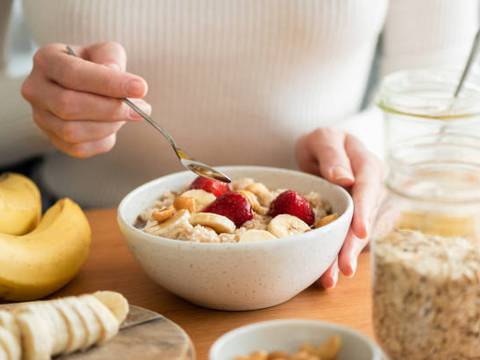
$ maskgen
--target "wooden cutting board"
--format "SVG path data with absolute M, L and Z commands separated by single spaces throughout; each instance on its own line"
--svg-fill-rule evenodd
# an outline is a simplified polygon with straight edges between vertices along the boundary
M 111 340 L 102 346 L 92 348 L 85 352 L 80 352 L 69 355 L 56 358 L 63 360 L 130 360 L 134 359 L 151 360 L 195 360 L 195 350 L 189 337 L 181 327 L 159 314 L 159 318 L 143 324 L 123 329 Z M 126 322 L 128 322 L 142 316 L 143 307 L 131 306 L 129 314 Z M 0 305 L 0 308 L 11 308 L 13 305 Z

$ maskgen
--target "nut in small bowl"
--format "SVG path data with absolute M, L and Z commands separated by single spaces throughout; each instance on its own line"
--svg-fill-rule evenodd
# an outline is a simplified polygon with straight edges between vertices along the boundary
M 210 349 L 209 360 L 267 360 L 276 359 L 341 360 L 382 360 L 387 359 L 380 349 L 372 340 L 350 328 L 326 322 L 310 320 L 285 319 L 262 322 L 249 325 L 235 329 L 225 334 L 216 341 Z

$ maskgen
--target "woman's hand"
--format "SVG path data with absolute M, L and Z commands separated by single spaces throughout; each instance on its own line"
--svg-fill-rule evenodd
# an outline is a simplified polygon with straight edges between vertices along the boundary
M 73 47 L 79 57 L 68 55 L 64 44 L 51 44 L 39 49 L 35 55 L 32 72 L 25 81 L 22 88 L 22 95 L 32 105 L 34 122 L 43 130 L 58 149 L 74 157 L 84 158 L 110 151 L 116 142 L 116 132 L 128 121 L 138 121 L 142 119 L 119 99 L 123 97 L 137 98 L 136 104 L 149 114 L 151 107 L 141 99 L 147 93 L 147 83 L 139 76 L 125 72 L 126 62 L 126 53 L 122 46 L 116 43 L 109 42 L 96 44 L 86 47 Z
M 322 276 L 319 281 L 324 288 L 333 288 L 337 284 L 339 268 L 345 276 L 351 277 L 355 274 L 357 267 L 357 258 L 368 242 L 372 223 L 380 200 L 383 177 L 383 167 L 381 161 L 373 154 L 355 137 L 347 133 L 331 128 L 320 128 L 299 139 L 296 148 L 296 154 L 299 165 L 303 171 L 319 175 L 331 182 L 349 189 L 353 199 L 355 208 L 351 227 L 337 259 Z

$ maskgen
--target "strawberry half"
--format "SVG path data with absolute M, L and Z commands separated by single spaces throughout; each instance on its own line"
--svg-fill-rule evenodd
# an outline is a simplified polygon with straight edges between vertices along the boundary
M 190 186 L 190 189 L 200 189 L 208 192 L 213 194 L 217 197 L 229 191 L 230 191 L 229 184 L 216 180 L 203 177 L 197 177 Z
M 253 214 L 252 209 L 250 204 L 244 196 L 239 193 L 233 192 L 227 192 L 220 196 L 211 204 L 204 209 L 203 212 L 208 212 L 217 214 L 222 215 L 228 218 L 235 223 L 236 226 L 239 227 L 247 221 L 253 219 Z
M 275 200 L 271 203 L 269 211 L 270 216 L 274 217 L 280 214 L 287 214 L 295 216 L 303 221 L 310 226 L 315 222 L 315 216 L 310 204 L 307 200 L 296 192 L 291 190 L 287 190 L 278 195 Z

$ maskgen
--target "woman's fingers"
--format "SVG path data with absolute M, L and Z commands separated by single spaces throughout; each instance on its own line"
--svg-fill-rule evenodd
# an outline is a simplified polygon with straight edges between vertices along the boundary
M 125 50 L 121 44 L 114 42 L 105 42 L 103 43 L 98 43 L 91 46 L 86 49 L 86 57 L 88 60 L 98 64 L 102 64 L 116 70 L 125 71 L 126 67 L 127 58 Z
M 321 128 L 313 132 L 303 139 L 304 143 L 297 151 L 297 156 L 304 167 L 312 171 L 316 165 L 318 174 L 332 182 L 342 186 L 351 186 L 354 181 L 349 159 L 345 149 L 345 134 L 339 130 L 328 128 Z M 301 148 L 305 149 L 302 152 Z
M 117 98 L 129 97 L 140 98 L 146 94 L 147 90 L 147 83 L 140 77 L 133 74 L 117 71 L 115 69 L 80 58 L 69 55 L 65 52 L 65 46 L 61 44 L 52 44 L 41 49 L 35 54 L 34 61 L 34 66 L 42 71 L 48 79 L 57 83 L 63 87 L 73 90 L 92 93 L 105 96 Z
M 358 256 L 368 243 L 368 239 L 361 239 L 356 236 L 350 228 L 341 250 L 339 254 L 338 261 L 340 271 L 347 277 L 352 277 L 356 273 L 358 262 Z
M 338 263 L 338 259 L 335 259 L 335 260 L 332 264 L 325 272 L 320 278 L 318 281 L 319 285 L 326 289 L 330 289 L 335 287 L 338 281 L 339 271 Z
M 113 121 L 142 120 L 142 117 L 119 99 L 65 89 L 53 83 L 50 83 L 45 86 L 45 91 L 38 95 L 43 98 L 42 103 L 46 104 L 49 110 L 59 117 L 65 120 L 78 120 L 87 119 L 100 122 Z M 138 106 L 147 113 L 151 113 L 151 106 L 142 99 L 133 99 Z
M 34 120 L 40 128 L 53 134 L 60 140 L 69 144 L 78 144 L 86 142 L 90 142 L 100 140 L 118 132 L 125 122 L 121 121 L 113 122 L 77 121 L 65 121 L 59 118 L 47 111 L 37 111 L 34 115 Z
M 31 84 L 25 83 L 24 87 L 32 87 L 36 90 L 23 89 L 29 94 L 24 94 L 29 101 L 35 104 L 40 108 L 44 108 L 64 120 L 82 120 L 87 119 L 92 121 L 107 122 L 112 122 L 132 120 L 133 121 L 143 119 L 119 99 L 111 98 L 93 94 L 69 90 L 47 80 L 38 79 L 41 75 L 32 76 Z M 138 106 L 147 113 L 151 113 L 151 106 L 142 99 L 132 99 Z
M 65 142 L 56 136 L 52 133 L 49 137 L 54 146 L 60 150 L 73 157 L 80 158 L 87 158 L 110 151 L 114 147 L 116 140 L 116 134 L 113 134 L 105 138 L 98 140 L 90 142 L 85 142 L 77 144 L 70 144 Z
M 139 99 L 147 93 L 147 84 L 141 77 L 125 72 L 127 57 L 124 49 L 120 44 L 112 42 L 93 44 L 88 47 L 73 47 L 78 57 L 67 54 L 65 44 L 51 44 L 39 49 L 34 57 L 33 70 L 22 86 L 22 96 L 31 103 L 35 121 L 57 148 L 73 156 L 83 158 L 109 151 L 115 145 L 116 133 L 127 120 L 139 120 L 143 119 L 120 100 L 125 97 L 134 98 L 135 103 L 148 114 L 152 108 L 144 101 Z
M 371 226 L 382 190 L 383 171 L 380 161 L 369 151 L 364 146 L 360 141 L 351 135 L 347 135 L 346 142 L 346 150 L 349 156 L 355 177 L 355 182 L 351 190 L 353 200 L 355 205 L 355 209 L 352 222 L 352 228 L 356 236 L 362 239 L 366 238 L 369 234 Z

